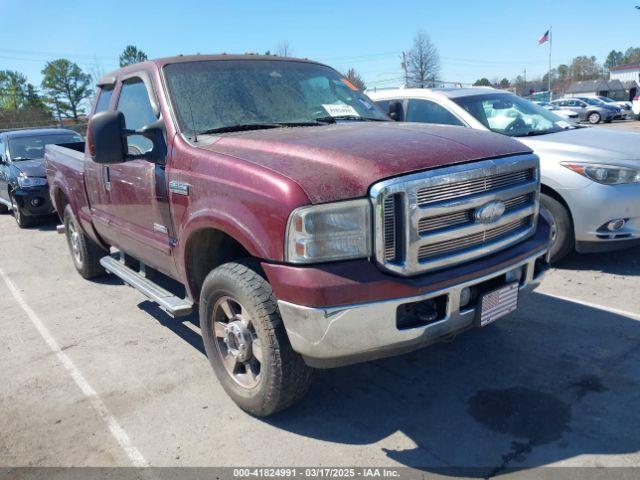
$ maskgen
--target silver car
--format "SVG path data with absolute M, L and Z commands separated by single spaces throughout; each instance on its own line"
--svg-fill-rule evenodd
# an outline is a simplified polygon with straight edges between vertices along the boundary
M 597 124 L 601 122 L 609 123 L 615 118 L 616 112 L 594 101 L 586 101 L 585 99 L 571 98 L 565 98 L 549 102 L 553 105 L 563 110 L 570 110 L 578 113 L 581 122 L 588 122 L 592 124 Z
M 575 248 L 579 252 L 597 252 L 640 245 L 640 134 L 573 124 L 530 102 L 507 92 L 488 88 L 446 89 L 395 89 L 366 93 L 397 120 L 450 125 L 492 131 L 517 138 L 531 148 L 541 158 L 541 202 L 545 206 L 553 227 L 553 241 L 551 247 L 551 259 L 556 262 Z

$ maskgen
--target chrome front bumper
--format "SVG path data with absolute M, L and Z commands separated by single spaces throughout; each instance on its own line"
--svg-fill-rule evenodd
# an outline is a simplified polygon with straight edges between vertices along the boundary
M 278 300 L 280 312 L 293 349 L 302 355 L 310 366 L 318 368 L 329 368 L 404 353 L 430 344 L 473 326 L 476 318 L 476 306 L 460 309 L 460 297 L 462 289 L 479 285 L 497 278 L 519 267 L 524 267 L 524 274 L 520 282 L 520 294 L 528 293 L 538 286 L 548 265 L 546 250 L 540 250 L 520 262 L 492 273 L 449 288 L 414 297 L 337 307 L 313 308 Z M 423 326 L 413 328 L 399 329 L 396 322 L 399 306 L 443 296 L 447 296 L 446 309 L 443 318 Z

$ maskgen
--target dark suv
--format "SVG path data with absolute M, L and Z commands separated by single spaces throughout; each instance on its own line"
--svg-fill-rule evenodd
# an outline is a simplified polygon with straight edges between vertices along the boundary
M 22 228 L 33 226 L 39 217 L 53 213 L 53 208 L 50 199 L 44 164 L 44 145 L 49 144 L 62 144 L 78 142 L 83 142 L 83 137 L 72 130 L 60 129 L 32 129 L 28 130 L 8 131 L 0 133 L 0 212 L 4 213 L 11 209 L 18 224 Z

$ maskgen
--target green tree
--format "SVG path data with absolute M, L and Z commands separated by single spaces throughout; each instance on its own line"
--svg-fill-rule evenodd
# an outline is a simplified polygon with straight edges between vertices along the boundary
M 147 54 L 133 45 L 127 45 L 123 51 L 119 58 L 119 63 L 120 67 L 124 67 L 131 64 L 137 63 L 148 60 Z
M 567 80 L 570 76 L 570 68 L 567 64 L 562 64 L 558 66 L 556 70 L 557 76 L 560 81 L 564 81 Z
M 578 56 L 573 59 L 570 68 L 571 76 L 573 80 L 590 80 L 598 78 L 601 76 L 601 70 L 600 66 L 597 62 L 595 56 Z
M 483 77 L 484 78 L 478 79 L 475 83 L 474 81 L 473 86 L 492 86 L 492 83 L 487 78 Z
M 624 55 L 623 64 L 633 64 L 640 63 L 640 48 L 636 47 L 631 47 L 626 50 L 626 51 Z
M 0 109 L 6 110 L 16 111 L 27 108 L 38 109 L 42 110 L 43 112 L 47 110 L 45 105 L 42 99 L 33 85 L 28 83 L 25 74 L 15 71 L 4 70 L 0 72 Z
M 353 68 L 349 68 L 346 74 L 342 74 L 349 82 L 362 91 L 366 90 L 366 85 L 364 81 L 358 72 Z
M 605 61 L 604 65 L 607 69 L 611 69 L 611 67 L 617 66 L 623 64 L 625 60 L 624 59 L 624 54 L 620 51 L 612 50 L 608 55 Z
M 81 106 L 81 102 L 92 95 L 92 91 L 90 87 L 91 81 L 91 76 L 83 72 L 78 65 L 66 59 L 59 59 L 47 63 L 42 71 L 43 76 L 42 87 L 45 91 L 47 95 L 49 103 L 55 106 L 55 110 L 63 115 L 73 117 L 76 122 L 78 119 L 78 115 L 83 112 Z
M 503 78 L 499 83 L 499 88 L 504 89 L 506 89 L 510 87 L 511 85 L 510 81 L 506 78 Z

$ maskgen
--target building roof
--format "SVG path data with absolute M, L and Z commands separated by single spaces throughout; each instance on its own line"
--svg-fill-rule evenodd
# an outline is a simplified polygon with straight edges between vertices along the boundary
M 618 80 L 613 80 L 608 82 L 604 80 L 587 80 L 583 81 L 573 81 L 567 90 L 567 93 L 579 94 L 580 93 L 586 93 L 604 91 L 617 91 L 624 90 L 623 84 Z
M 620 65 L 612 67 L 608 70 L 613 71 L 632 70 L 639 69 L 640 71 L 640 63 L 639 63 L 634 64 Z
M 640 87 L 640 85 L 634 80 L 630 80 L 623 83 L 624 87 L 626 90 L 629 90 L 633 88 L 637 88 Z

